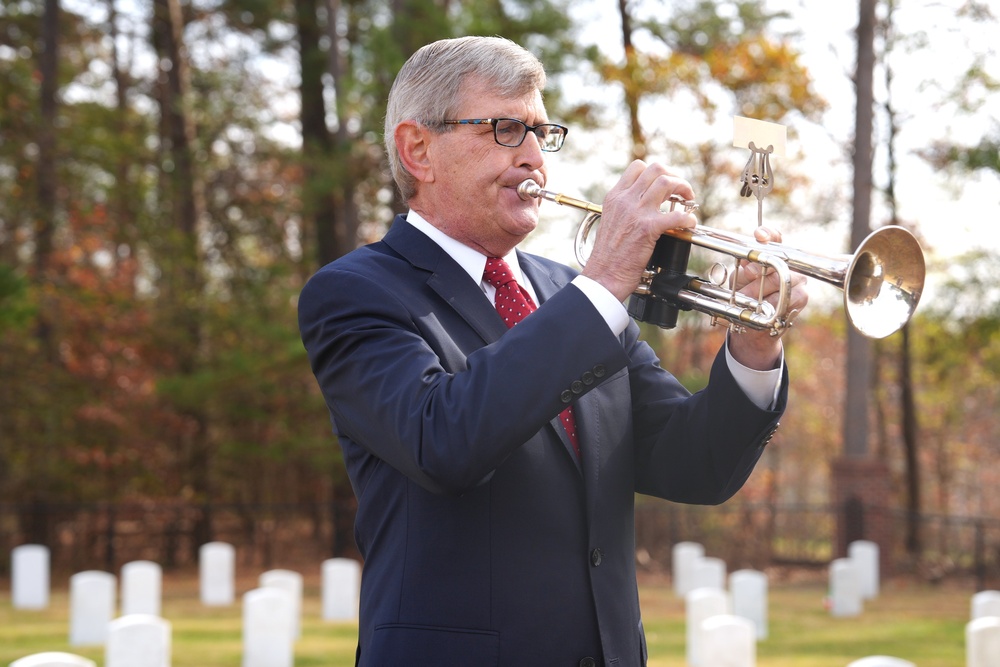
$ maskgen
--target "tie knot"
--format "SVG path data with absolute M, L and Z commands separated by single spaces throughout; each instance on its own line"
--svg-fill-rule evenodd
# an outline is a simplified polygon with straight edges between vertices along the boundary
M 515 281 L 513 274 L 510 267 L 503 258 L 495 257 L 488 257 L 486 263 L 484 273 L 484 279 L 493 286 L 498 288 L 505 284 Z

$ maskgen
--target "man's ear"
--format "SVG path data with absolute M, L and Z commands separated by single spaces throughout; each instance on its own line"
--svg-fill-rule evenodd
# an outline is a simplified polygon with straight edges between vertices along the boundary
M 406 120 L 395 126 L 394 136 L 397 149 L 401 162 L 408 172 L 419 182 L 433 182 L 434 178 L 433 168 L 430 157 L 430 130 L 422 124 L 414 120 Z

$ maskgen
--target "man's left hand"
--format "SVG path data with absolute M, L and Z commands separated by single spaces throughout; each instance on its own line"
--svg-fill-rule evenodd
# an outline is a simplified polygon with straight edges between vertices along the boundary
M 781 336 L 773 335 L 770 330 L 763 331 L 748 329 L 742 333 L 729 336 L 729 348 L 733 358 L 748 368 L 759 370 L 771 370 L 777 367 L 781 356 Z M 736 279 L 736 287 L 743 294 L 755 299 L 761 295 L 761 281 L 763 278 L 763 293 L 765 300 L 775 306 L 777 301 L 780 284 L 777 272 L 755 263 L 742 261 Z M 792 272 L 791 277 L 791 291 L 789 297 L 788 313 L 794 317 L 801 313 L 808 301 L 805 276 Z M 753 234 L 759 243 L 781 242 L 781 236 L 779 231 L 766 227 L 758 227 Z

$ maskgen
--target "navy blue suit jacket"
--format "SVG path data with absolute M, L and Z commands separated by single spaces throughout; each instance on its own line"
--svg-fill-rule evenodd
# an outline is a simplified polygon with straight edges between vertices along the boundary
M 459 667 L 509 666 L 642 665 L 646 658 L 634 566 L 634 492 L 687 503 L 717 504 L 741 488 L 775 428 L 787 393 L 783 386 L 777 410 L 758 410 L 737 386 L 720 352 L 713 366 L 708 389 L 692 395 L 664 370 L 633 324 L 616 337 L 584 294 L 570 283 L 576 271 L 539 257 L 519 252 L 519 263 L 539 296 L 539 310 L 509 331 L 479 286 L 435 243 L 398 216 L 385 238 L 325 266 L 308 282 L 299 299 L 299 325 L 311 364 L 328 406 L 358 504 L 355 536 L 363 558 L 358 659 L 359 665 Z M 574 406 L 583 460 L 574 455 L 557 417 L 569 401 Z

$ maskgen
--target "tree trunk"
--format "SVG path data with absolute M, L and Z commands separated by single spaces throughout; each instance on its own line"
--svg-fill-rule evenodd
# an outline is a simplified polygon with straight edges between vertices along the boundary
M 42 48 L 39 58 L 40 90 L 40 121 L 37 139 L 38 152 L 37 201 L 37 215 L 35 221 L 35 243 L 34 266 L 39 284 L 43 284 L 54 279 L 51 273 L 51 258 L 54 247 L 54 238 L 58 208 L 58 186 L 56 146 L 56 119 L 58 111 L 59 16 L 61 12 L 59 0 L 45 0 L 42 28 Z M 38 316 L 36 332 L 44 358 L 54 364 L 57 360 L 56 346 L 54 342 L 53 323 L 57 317 L 50 299 L 44 299 Z
M 326 0 L 327 14 L 327 35 L 330 41 L 328 64 L 328 70 L 333 81 L 337 127 L 333 135 L 334 175 L 332 192 L 334 215 L 334 234 L 338 256 L 350 251 L 356 246 L 359 221 L 354 201 L 355 184 L 357 175 L 352 167 L 356 164 L 351 155 L 354 139 L 348 131 L 348 120 L 346 111 L 344 82 L 346 71 L 339 46 L 339 37 L 336 30 L 336 21 L 341 9 L 339 0 Z
M 42 48 L 39 57 L 40 95 L 39 99 L 40 119 L 36 140 L 38 149 L 36 214 L 34 228 L 34 260 L 35 282 L 39 285 L 50 285 L 59 279 L 52 265 L 52 258 L 57 217 L 59 212 L 58 193 L 56 122 L 58 111 L 58 97 L 59 19 L 61 11 L 59 0 L 45 0 L 41 31 Z M 42 544 L 49 544 L 48 488 L 45 481 L 51 477 L 49 473 L 54 463 L 50 449 L 58 419 L 50 406 L 39 417 L 45 431 L 42 447 L 31 447 L 28 451 L 27 467 L 31 476 L 41 482 L 30 486 L 21 521 L 27 540 Z M 36 318 L 35 331 L 41 364 L 54 370 L 61 364 L 55 327 L 60 320 L 58 301 L 42 289 Z
M 138 232 L 136 221 L 136 211 L 138 207 L 134 204 L 133 189 L 130 185 L 129 173 L 130 161 L 129 156 L 122 152 L 118 156 L 115 168 L 116 184 L 114 190 L 114 208 L 118 223 L 113 228 L 115 244 L 128 247 L 130 259 L 137 250 Z M 109 17 L 109 34 L 111 38 L 111 60 L 112 76 L 115 83 L 116 107 L 115 127 L 119 137 L 126 137 L 129 133 L 128 106 L 129 77 L 121 66 L 118 45 L 120 36 L 115 0 L 106 0 Z
M 918 449 L 918 424 L 914 396 L 911 362 L 910 328 L 908 324 L 902 328 L 899 358 L 900 405 L 905 467 L 905 478 L 907 514 L 905 543 L 907 551 L 911 556 L 919 556 L 922 549 L 919 518 L 922 504 Z M 887 97 L 885 108 L 889 123 L 887 142 L 888 162 L 888 181 L 886 194 L 891 213 L 890 225 L 898 225 L 897 202 L 895 198 L 897 169 L 895 142 L 898 131 L 898 119 L 892 104 L 892 93 L 893 71 L 887 57 L 884 64 Z M 886 53 L 890 52 L 894 44 L 893 21 L 894 0 L 887 0 L 887 14 L 884 24 Z
M 53 238 L 57 208 L 56 139 L 57 92 L 58 88 L 59 30 L 60 0 L 46 0 L 42 26 L 42 39 L 43 45 L 39 60 L 40 88 L 40 129 L 37 139 L 39 153 L 38 160 L 38 214 L 35 241 L 36 247 L 35 260 L 36 268 L 42 275 L 48 268 L 48 264 L 53 247 Z
M 870 230 L 872 179 L 873 82 L 875 57 L 874 50 L 875 0 L 860 0 L 859 22 L 857 30 L 857 64 L 855 78 L 857 100 L 853 163 L 853 215 L 851 239 L 851 249 L 858 247 Z M 847 391 L 844 414 L 844 455 L 851 460 L 867 458 L 869 451 L 869 412 L 871 403 L 872 343 L 852 328 L 848 326 L 847 349 Z
M 886 511 L 891 491 L 888 468 L 873 458 L 869 451 L 869 425 L 872 402 L 873 346 L 870 340 L 848 327 L 847 342 L 847 393 L 844 403 L 844 456 L 833 466 L 834 502 L 838 509 L 837 555 L 846 555 L 851 540 L 862 538 L 875 541 L 880 547 L 880 568 L 888 575 L 892 565 L 888 517 Z M 875 0 L 860 0 L 857 34 L 857 65 L 855 79 L 857 98 L 855 143 L 853 160 L 854 174 L 854 213 L 852 225 L 852 248 L 856 248 L 869 232 L 872 186 L 872 150 L 873 106 Z
M 162 66 L 158 83 L 161 120 L 161 142 L 164 167 L 161 177 L 163 209 L 168 216 L 165 221 L 164 246 L 157 257 L 164 274 L 163 330 L 169 332 L 175 352 L 174 371 L 182 378 L 189 378 L 199 371 L 203 341 L 201 303 L 203 288 L 198 238 L 199 223 L 205 211 L 203 189 L 195 168 L 195 128 L 189 112 L 190 84 L 183 39 L 183 18 L 178 0 L 154 0 L 152 40 Z M 176 410 L 183 423 L 177 430 L 180 469 L 179 476 L 197 501 L 211 500 L 210 475 L 211 456 L 205 407 L 189 401 L 187 406 Z M 210 517 L 202 513 L 194 528 L 202 542 L 211 539 Z M 196 551 L 200 544 L 191 546 Z
M 900 349 L 900 374 L 903 441 L 906 467 L 907 507 L 906 548 L 908 553 L 913 556 L 919 556 L 922 551 L 922 538 L 920 528 L 920 516 L 922 507 L 921 488 L 921 481 L 918 452 L 918 425 L 914 395 L 911 365 L 910 327 L 907 325 L 902 328 L 902 339 Z
M 632 40 L 632 21 L 629 13 L 627 0 L 619 0 L 618 4 L 620 13 L 625 60 L 624 95 L 627 109 L 629 116 L 632 147 L 632 159 L 645 159 L 647 155 L 646 144 L 639 116 L 640 91 L 635 79 L 635 71 L 637 67 L 635 56 L 635 50 Z
M 326 70 L 326 61 L 320 45 L 322 35 L 317 16 L 318 0 L 295 0 L 300 59 L 300 95 L 304 169 L 302 191 L 303 218 L 313 227 L 316 243 L 316 258 L 320 267 L 344 253 L 336 232 L 337 221 L 332 190 L 334 184 L 327 174 L 333 150 L 333 142 L 326 124 L 326 110 L 323 93 L 323 76 Z

